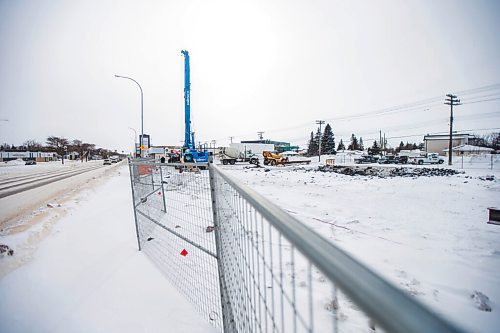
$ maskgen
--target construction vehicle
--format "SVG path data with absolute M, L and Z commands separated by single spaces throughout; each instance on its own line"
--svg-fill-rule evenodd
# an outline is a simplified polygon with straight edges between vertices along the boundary
M 303 163 L 308 164 L 312 161 L 310 160 L 289 160 L 289 158 L 285 156 L 274 154 L 273 152 L 269 151 L 263 151 L 264 160 L 264 164 L 274 166 L 278 165 L 299 164 Z
M 237 162 L 248 162 L 252 164 L 258 164 L 259 161 L 257 156 L 249 151 L 241 151 L 236 147 L 231 146 L 229 147 L 222 147 L 219 149 L 218 156 L 223 165 L 229 164 L 233 165 Z
M 191 132 L 190 107 L 190 70 L 189 53 L 185 50 L 180 51 L 184 57 L 184 79 L 185 77 L 184 86 L 185 116 L 185 135 L 184 144 L 182 148 L 182 153 L 183 161 L 187 163 L 199 163 L 208 162 L 209 154 L 205 146 L 200 145 L 196 150 L 195 143 L 194 132 Z
M 284 164 L 289 161 L 288 157 L 286 157 L 279 155 L 274 154 L 270 151 L 263 151 L 264 163 L 264 165 L 270 165 L 272 166 Z

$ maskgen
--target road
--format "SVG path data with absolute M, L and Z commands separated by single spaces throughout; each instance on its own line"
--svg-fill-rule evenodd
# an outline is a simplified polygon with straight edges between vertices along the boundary
M 56 162 L 42 163 L 33 166 L 17 165 L 4 167 L 0 168 L 0 232 L 4 232 L 8 229 L 17 228 L 22 224 L 22 218 L 31 214 L 41 206 L 45 206 L 51 201 L 68 195 L 83 186 L 90 181 L 99 177 L 123 162 L 108 166 L 104 166 L 101 161 L 92 161 L 83 163 L 78 161 L 68 161 L 63 165 Z

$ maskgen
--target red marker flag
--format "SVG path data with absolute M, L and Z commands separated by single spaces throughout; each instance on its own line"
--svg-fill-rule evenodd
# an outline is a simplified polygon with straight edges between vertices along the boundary
M 179 253 L 183 256 L 187 256 L 188 254 L 187 250 L 185 249 L 184 249 Z

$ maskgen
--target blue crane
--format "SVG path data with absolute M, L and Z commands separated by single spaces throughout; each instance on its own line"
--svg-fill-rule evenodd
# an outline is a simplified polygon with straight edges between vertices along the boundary
M 185 136 L 183 148 L 183 152 L 184 162 L 208 162 L 208 152 L 205 148 L 198 150 L 196 149 L 195 144 L 194 133 L 191 133 L 190 106 L 190 69 L 189 54 L 187 50 L 182 50 L 181 52 L 185 59 L 184 64 L 184 90 L 185 112 Z

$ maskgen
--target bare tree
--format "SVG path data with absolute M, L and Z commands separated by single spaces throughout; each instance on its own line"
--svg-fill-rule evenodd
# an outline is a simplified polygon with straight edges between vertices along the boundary
M 24 142 L 23 145 L 26 149 L 31 151 L 32 150 L 40 150 L 43 148 L 41 144 L 35 140 L 33 139 L 29 139 Z
M 69 145 L 69 143 L 68 139 L 60 137 L 53 136 L 49 136 L 46 140 L 47 145 L 52 148 L 56 150 L 59 155 L 63 155 L 65 150 L 64 147 Z

